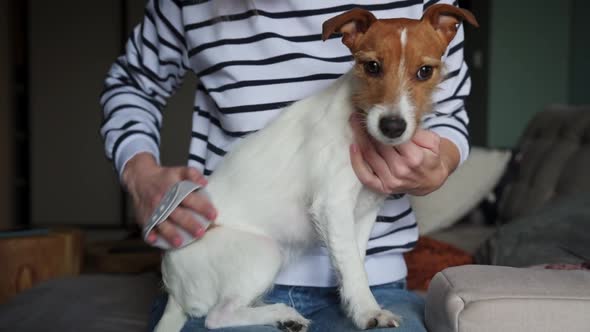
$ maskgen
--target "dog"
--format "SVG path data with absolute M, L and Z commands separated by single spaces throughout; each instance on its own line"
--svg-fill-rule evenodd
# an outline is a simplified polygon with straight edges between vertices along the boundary
M 405 18 L 378 19 L 368 11 L 357 8 L 324 21 L 322 36 L 323 41 L 337 33 L 342 35 L 342 43 L 349 48 L 355 60 L 354 67 L 323 91 L 293 104 L 261 131 L 248 136 L 226 156 L 209 180 L 208 191 L 219 212 L 215 225 L 199 240 L 183 248 L 165 252 L 162 264 L 163 282 L 170 298 L 156 331 L 180 331 L 188 316 L 205 317 L 205 326 L 210 329 L 248 325 L 271 325 L 290 331 L 306 331 L 310 322 L 292 308 L 283 304 L 262 305 L 256 303 L 271 287 L 280 268 L 307 248 L 321 244 L 327 248 L 338 278 L 343 310 L 359 329 L 400 326 L 400 318 L 390 311 L 381 309 L 370 291 L 363 262 L 368 239 L 377 214 L 385 196 L 363 187 L 352 169 L 348 148 L 354 139 L 348 118 L 356 111 L 365 118 L 368 135 L 380 143 L 393 146 L 408 141 L 413 135 L 423 115 L 430 111 L 432 94 L 443 75 L 442 56 L 463 20 L 478 26 L 471 12 L 453 6 L 440 4 L 429 7 L 419 21 Z

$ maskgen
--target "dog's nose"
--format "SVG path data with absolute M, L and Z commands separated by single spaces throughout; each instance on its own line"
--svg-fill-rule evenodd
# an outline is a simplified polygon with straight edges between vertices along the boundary
M 406 128 L 406 121 L 399 117 L 382 117 L 379 122 L 379 128 L 384 135 L 389 138 L 396 138 L 402 135 Z

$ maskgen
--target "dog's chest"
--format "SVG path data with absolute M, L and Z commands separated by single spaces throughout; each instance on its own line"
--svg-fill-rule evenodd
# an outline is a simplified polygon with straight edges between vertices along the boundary
M 277 119 L 266 128 L 246 138 L 235 150 L 228 154 L 211 178 L 209 188 L 219 212 L 219 223 L 261 231 L 275 238 L 293 242 L 308 240 L 314 229 L 309 217 L 309 206 L 318 199 L 329 200 L 331 195 L 347 195 L 346 190 L 330 191 L 330 187 L 336 182 L 350 182 L 348 187 L 358 185 L 358 180 L 351 169 L 349 147 L 352 140 L 352 132 L 348 123 L 350 112 L 348 82 L 345 78 L 323 94 L 293 104 Z

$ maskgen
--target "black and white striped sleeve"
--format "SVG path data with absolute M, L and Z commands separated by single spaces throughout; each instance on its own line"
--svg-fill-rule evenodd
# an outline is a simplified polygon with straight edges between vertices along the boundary
M 135 28 L 126 45 L 125 53 L 117 59 L 108 72 L 100 99 L 100 103 L 103 109 L 103 120 L 100 131 L 104 142 L 106 155 L 113 163 L 118 173 L 121 173 L 127 161 L 139 152 L 150 152 L 159 161 L 160 130 L 162 123 L 162 112 L 169 98 L 180 85 L 189 67 L 183 28 L 181 8 L 174 0 L 149 0 L 142 22 Z
M 462 163 L 468 157 L 470 148 L 469 149 L 468 116 L 465 107 L 465 99 L 469 95 L 471 87 L 471 83 L 467 65 L 464 60 L 463 43 L 464 45 L 464 32 L 462 24 L 455 37 L 451 42 L 448 47 L 443 60 L 445 64 L 446 70 L 445 76 L 433 98 L 434 106 L 433 113 L 424 118 L 423 127 L 432 130 L 441 136 L 450 140 L 456 145 L 460 153 L 460 162 Z M 432 0 L 425 3 L 425 8 L 435 3 L 444 3 L 456 5 L 456 1 L 440 1 Z

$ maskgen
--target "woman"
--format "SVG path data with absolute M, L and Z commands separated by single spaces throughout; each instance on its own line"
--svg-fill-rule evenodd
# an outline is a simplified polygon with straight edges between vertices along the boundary
M 262 128 L 282 111 L 284 106 L 319 91 L 351 68 L 352 57 L 337 37 L 321 43 L 321 25 L 327 19 L 353 7 L 361 6 L 384 18 L 401 17 L 420 18 L 425 7 L 437 2 L 371 0 L 351 2 L 332 0 L 319 1 L 277 0 L 240 1 L 236 0 L 153 0 L 148 3 L 142 23 L 136 28 L 127 45 L 126 53 L 117 59 L 109 72 L 101 99 L 104 111 L 103 134 L 107 156 L 112 159 L 122 184 L 133 198 L 139 225 L 143 224 L 165 191 L 179 180 L 187 179 L 204 184 L 219 162 L 241 137 Z M 397 331 L 424 331 L 422 299 L 405 289 L 406 266 L 402 254 L 414 247 L 418 236 L 418 229 L 406 194 L 424 195 L 437 189 L 468 154 L 467 116 L 463 102 L 470 89 L 470 82 L 463 56 L 463 34 L 461 29 L 445 53 L 447 75 L 435 97 L 435 112 L 423 120 L 423 126 L 411 141 L 393 149 L 368 140 L 356 118 L 350 119 L 357 139 L 350 152 L 353 167 L 361 182 L 374 190 L 391 195 L 382 208 L 371 236 L 380 240 L 369 242 L 366 261 L 366 267 L 372 290 L 379 304 L 405 318 Z M 312 322 L 312 331 L 346 331 L 355 329 L 339 308 L 335 279 L 326 255 L 319 248 L 281 271 L 272 290 L 264 300 L 268 302 L 282 302 L 292 306 Z M 197 75 L 200 85 L 196 88 L 190 155 L 187 167 L 164 167 L 159 164 L 159 132 L 167 99 L 173 94 L 189 70 Z M 192 193 L 147 239 L 152 243 L 159 235 L 175 247 L 181 243 L 176 228 L 181 227 L 198 237 L 205 235 L 191 215 L 191 209 L 214 221 L 217 211 L 207 199 Z M 203 318 L 190 318 L 182 331 L 204 331 Z M 233 331 L 277 331 L 272 326 L 250 326 L 227 329 Z M 155 307 L 152 328 L 165 305 L 165 301 L 158 301 Z

